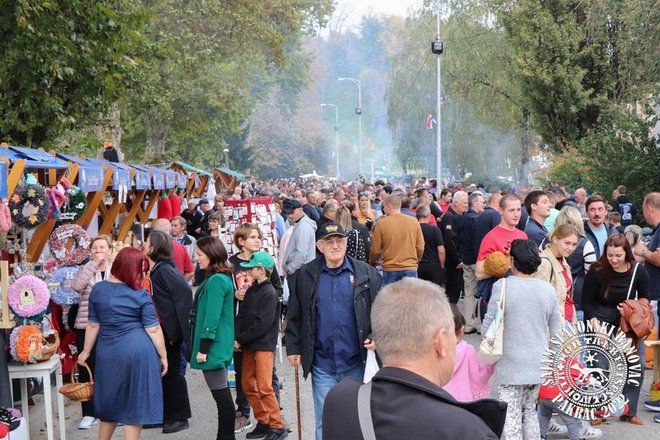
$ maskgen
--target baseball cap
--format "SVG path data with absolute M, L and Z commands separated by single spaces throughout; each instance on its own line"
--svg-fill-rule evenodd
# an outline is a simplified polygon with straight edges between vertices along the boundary
M 275 262 L 272 256 L 268 253 L 264 251 L 258 251 L 252 255 L 251 259 L 247 262 L 240 263 L 240 267 L 246 268 L 261 267 L 267 269 L 273 269 Z
M 338 224 L 332 222 L 328 222 L 323 225 L 319 230 L 319 240 L 321 240 L 331 236 L 339 236 L 346 237 L 347 235 L 342 227 Z
M 204 198 L 199 201 L 198 205 L 206 204 L 210 204 L 208 199 L 206 199 Z
M 302 205 L 298 200 L 294 199 L 285 199 L 283 202 L 283 207 L 282 212 L 286 214 L 290 214 L 294 211 L 299 208 L 302 208 Z

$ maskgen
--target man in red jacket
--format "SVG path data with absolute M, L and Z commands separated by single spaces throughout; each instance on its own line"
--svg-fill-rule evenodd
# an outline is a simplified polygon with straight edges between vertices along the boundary
M 184 246 L 175 240 L 172 240 L 173 250 L 173 258 L 176 266 L 188 282 L 194 277 L 194 267 L 190 255 Z M 153 231 L 161 231 L 171 237 L 171 222 L 166 219 L 158 219 L 154 222 Z

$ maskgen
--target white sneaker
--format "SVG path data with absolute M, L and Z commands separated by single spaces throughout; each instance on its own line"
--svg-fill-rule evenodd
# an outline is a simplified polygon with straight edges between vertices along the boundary
M 84 416 L 81 421 L 78 427 L 78 429 L 84 430 L 89 429 L 93 426 L 98 423 L 98 419 L 95 418 L 90 416 Z
M 597 428 L 592 427 L 588 422 L 582 421 L 582 425 L 580 431 L 579 437 L 581 440 L 588 439 L 597 439 L 601 438 L 603 434 L 601 430 Z
M 563 436 L 564 438 L 568 431 L 568 430 L 565 426 L 558 423 L 553 419 L 551 417 L 548 427 L 547 438 L 554 437 L 554 438 Z

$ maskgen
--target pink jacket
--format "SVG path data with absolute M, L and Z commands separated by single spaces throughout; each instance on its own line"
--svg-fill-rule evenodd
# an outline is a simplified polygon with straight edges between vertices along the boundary
M 490 397 L 490 391 L 489 380 L 494 371 L 494 365 L 486 364 L 482 364 L 478 361 L 476 349 L 465 341 L 461 341 L 457 344 L 456 351 L 456 361 L 452 378 L 443 388 L 446 391 L 459 401 L 466 402 Z
M 85 329 L 88 321 L 89 305 L 89 298 L 92 288 L 95 283 L 109 278 L 111 267 L 111 262 L 108 263 L 105 272 L 105 277 L 101 278 L 101 273 L 94 262 L 90 261 L 78 271 L 71 282 L 71 288 L 75 291 L 79 293 L 81 297 L 78 311 L 74 326 L 75 329 Z

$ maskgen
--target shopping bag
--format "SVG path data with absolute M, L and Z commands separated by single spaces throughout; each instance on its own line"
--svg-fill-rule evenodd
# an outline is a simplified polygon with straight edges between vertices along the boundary
M 367 356 L 364 375 L 363 379 L 363 383 L 368 383 L 372 378 L 379 370 L 379 365 L 378 365 L 375 353 L 373 350 L 367 350 Z
M 501 288 L 500 295 L 497 302 L 497 307 L 493 319 L 482 340 L 479 348 L 478 359 L 485 363 L 494 364 L 500 359 L 503 353 L 504 312 L 505 307 L 506 287 L 506 278 L 503 278 Z

